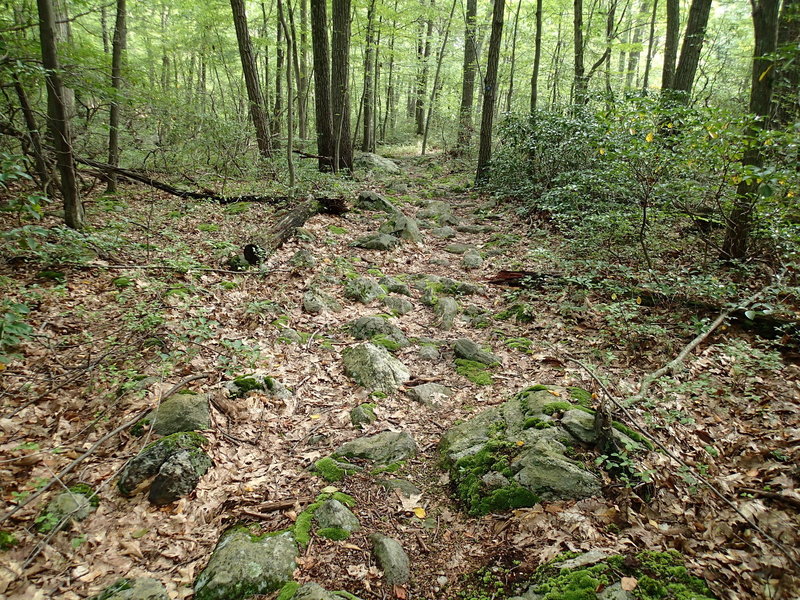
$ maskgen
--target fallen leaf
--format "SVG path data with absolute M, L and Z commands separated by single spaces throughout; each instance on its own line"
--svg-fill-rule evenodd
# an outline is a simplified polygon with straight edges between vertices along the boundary
M 622 590 L 627 591 L 632 591 L 637 588 L 638 583 L 637 579 L 633 577 L 623 577 L 621 580 L 621 586 Z
M 416 506 L 413 510 L 415 516 L 421 519 L 425 518 L 426 516 L 426 510 L 422 507 Z

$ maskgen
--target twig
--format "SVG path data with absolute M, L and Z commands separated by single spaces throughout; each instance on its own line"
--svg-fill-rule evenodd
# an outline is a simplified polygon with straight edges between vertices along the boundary
M 774 492 L 752 488 L 740 488 L 739 492 L 770 499 L 782 502 L 796 509 L 800 510 L 800 499 Z
M 245 508 L 241 509 L 241 513 L 258 518 L 265 518 L 269 517 L 266 513 L 292 508 L 296 505 L 308 504 L 314 500 L 310 497 L 301 497 L 303 498 L 292 499 L 267 503 L 261 506 L 259 511 L 252 510 Z
M 191 376 L 183 380 L 171 388 L 165 393 L 161 395 L 161 401 L 165 400 L 177 392 L 186 385 L 191 382 L 196 380 L 203 379 L 211 377 L 212 373 L 204 373 Z

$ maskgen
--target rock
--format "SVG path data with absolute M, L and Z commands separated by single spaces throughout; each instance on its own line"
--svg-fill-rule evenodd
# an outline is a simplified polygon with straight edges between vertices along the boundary
M 419 488 L 406 479 L 391 479 L 389 480 L 383 480 L 379 482 L 381 486 L 389 490 L 399 490 L 404 497 L 409 498 L 413 496 L 421 496 L 422 492 Z
M 383 223 L 379 229 L 380 233 L 388 234 L 401 239 L 415 243 L 419 243 L 422 238 L 416 220 L 398 211 L 393 214 L 387 221 Z
M 362 303 L 367 304 L 373 300 L 386 295 L 386 291 L 378 284 L 378 282 L 370 277 L 359 277 L 350 280 L 346 283 L 344 292 L 346 297 L 350 298 Z
M 314 518 L 321 529 L 330 528 L 340 529 L 345 531 L 349 534 L 361 529 L 360 522 L 353 512 L 348 509 L 344 504 L 335 499 L 328 499 L 321 504 L 314 513 Z
M 498 364 L 502 361 L 497 356 L 490 352 L 483 350 L 478 344 L 467 338 L 462 338 L 453 343 L 453 348 L 454 352 L 457 357 L 491 366 L 491 365 Z
M 163 438 L 148 445 L 135 457 L 128 462 L 123 469 L 118 482 L 118 488 L 123 495 L 128 496 L 132 495 L 137 487 L 151 477 L 155 476 L 166 461 L 173 455 L 183 450 L 199 450 L 207 440 L 201 435 L 191 432 L 179 432 Z
M 373 545 L 373 552 L 377 560 L 378 564 L 383 571 L 387 584 L 392 585 L 401 585 L 407 582 L 410 578 L 410 567 L 409 558 L 398 541 L 387 536 L 377 533 L 373 533 L 369 537 Z
M 360 209 L 386 212 L 393 213 L 397 210 L 396 207 L 381 194 L 371 190 L 364 190 L 359 193 L 355 206 Z
M 376 390 L 388 394 L 393 392 L 401 385 L 410 379 L 410 374 L 406 366 L 388 352 L 385 348 L 368 343 L 345 349 L 342 353 L 345 373 L 361 386 L 369 390 Z
M 395 162 L 390 159 L 386 158 L 374 153 L 359 153 L 354 159 L 353 163 L 355 168 L 371 171 L 380 171 L 389 174 L 400 174 L 400 168 Z
M 358 427 L 362 425 L 368 425 L 374 422 L 377 418 L 374 412 L 375 405 L 370 403 L 366 403 L 354 407 L 350 412 L 350 417 L 352 425 Z
M 444 226 L 431 229 L 430 233 L 435 237 L 442 239 L 450 239 L 456 236 L 457 234 L 456 230 L 450 226 Z
M 463 233 L 468 233 L 472 234 L 485 233 L 489 232 L 494 231 L 493 227 L 486 225 L 466 224 L 456 226 L 456 230 Z
M 199 575 L 194 586 L 194 600 L 239 600 L 257 594 L 268 594 L 279 589 L 292 578 L 296 566 L 297 546 L 293 536 L 289 532 L 259 539 L 252 536 L 245 528 L 235 528 L 222 535 L 206 567 Z
M 354 338 L 362 340 L 371 340 L 377 337 L 381 338 L 378 343 L 391 350 L 390 344 L 394 344 L 398 348 L 407 347 L 410 343 L 401 330 L 387 319 L 377 316 L 370 317 L 361 317 L 349 323 L 347 326 Z
M 176 394 L 159 405 L 154 414 L 153 431 L 160 435 L 170 435 L 178 432 L 202 430 L 209 429 L 211 425 L 208 400 L 205 395 L 197 394 Z
M 290 344 L 295 344 L 302 343 L 303 339 L 302 335 L 294 329 L 289 327 L 279 327 L 279 334 L 278 341 L 283 343 Z
M 377 233 L 365 236 L 356 240 L 352 245 L 356 247 L 373 250 L 387 251 L 396 247 L 401 243 L 398 238 L 388 234 L 382 233 Z
M 161 466 L 150 487 L 149 496 L 150 502 L 159 506 L 169 504 L 190 493 L 194 490 L 200 479 L 212 465 L 211 459 L 200 448 L 189 450 L 181 450 L 171 455 Z
M 93 597 L 91 600 L 170 600 L 165 587 L 160 581 L 152 578 L 142 577 L 144 578 L 126 578 L 118 581 L 104 590 L 98 595 Z
M 307 229 L 302 227 L 297 227 L 299 228 L 295 228 L 294 233 L 295 237 L 300 241 L 313 242 L 317 240 L 317 236 L 313 233 Z
M 75 491 L 65 491 L 55 496 L 47 505 L 37 526 L 38 530 L 43 533 L 51 531 L 63 518 L 68 517 L 68 522 L 61 529 L 69 529 L 72 522 L 85 520 L 95 510 L 98 502 L 97 497 L 88 490 L 86 494 Z
M 383 299 L 383 303 L 394 315 L 404 315 L 412 311 L 414 307 L 412 303 L 404 298 L 397 296 L 388 296 Z
M 437 326 L 444 331 L 448 331 L 452 329 L 454 324 L 455 318 L 459 312 L 459 305 L 456 300 L 450 297 L 443 297 L 438 300 L 434 309 L 434 312 L 437 318 Z
M 432 265 L 443 266 L 448 267 L 452 264 L 448 259 L 439 257 L 433 257 L 428 260 L 428 263 Z
M 562 442 L 571 442 L 572 436 L 549 415 L 569 397 L 569 390 L 552 386 L 535 386 L 523 391 L 501 405 L 488 409 L 475 417 L 450 429 L 443 437 L 439 447 L 459 497 L 472 515 L 532 505 L 542 500 L 578 499 L 596 495 L 601 492 L 601 482 L 594 474 L 566 456 L 567 447 Z M 500 476 L 509 482 L 505 486 Z
M 433 201 L 426 207 L 417 214 L 417 218 L 430 220 L 441 226 L 458 224 L 458 219 L 453 215 L 451 206 L 448 203 L 440 201 Z
M 418 355 L 421 360 L 428 362 L 438 362 L 441 358 L 441 354 L 436 346 L 430 345 L 424 345 L 418 350 Z
M 476 249 L 470 245 L 459 243 L 451 243 L 444 248 L 445 251 L 452 254 L 465 254 L 467 251 Z
M 611 555 L 609 552 L 601 549 L 594 549 L 568 560 L 552 563 L 552 567 L 560 569 L 565 569 L 572 570 L 594 565 L 604 561 Z
M 240 376 L 231 381 L 227 382 L 225 386 L 229 391 L 232 397 L 243 397 L 251 392 L 256 391 L 264 393 L 273 398 L 284 400 L 292 397 L 292 392 L 289 390 L 275 378 L 261 374 L 255 373 Z
M 307 583 L 300 587 L 299 587 L 293 596 L 288 600 L 342 600 L 342 597 L 328 591 L 321 586 L 315 583 Z M 282 598 L 284 596 L 278 596 Z
M 372 462 L 379 466 L 386 466 L 406 459 L 416 455 L 417 447 L 413 438 L 407 432 L 384 432 L 375 435 L 358 438 L 342 445 L 336 451 L 334 455 L 349 458 L 361 458 Z
M 414 400 L 422 404 L 435 406 L 441 401 L 452 397 L 453 393 L 451 389 L 443 385 L 435 383 L 426 383 L 421 385 L 410 388 L 407 391 L 408 396 Z
M 480 254 L 476 249 L 471 249 L 465 252 L 462 260 L 462 264 L 465 269 L 477 269 L 483 266 L 483 259 Z
M 340 312 L 342 308 L 341 304 L 334 298 L 321 290 L 312 288 L 307 291 L 303 297 L 303 310 L 308 313 L 313 314 L 320 314 L 328 310 L 335 312 Z
M 597 600 L 635 600 L 636 596 L 631 592 L 622 589 L 621 581 L 607 587 L 602 591 L 597 594 Z
M 290 259 L 290 264 L 297 268 L 314 268 L 317 264 L 317 260 L 311 252 L 305 249 L 300 249 Z
M 594 415 L 581 410 L 576 409 L 566 411 L 562 416 L 559 424 L 563 427 L 579 441 L 590 444 L 595 443 L 596 435 L 594 429 Z
M 384 276 L 379 280 L 379 284 L 383 286 L 388 292 L 411 296 L 411 291 L 408 285 L 396 278 L 389 276 Z

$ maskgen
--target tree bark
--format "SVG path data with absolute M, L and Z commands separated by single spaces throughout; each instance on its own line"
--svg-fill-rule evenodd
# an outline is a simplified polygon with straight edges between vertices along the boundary
M 779 20 L 778 35 L 778 49 L 780 58 L 777 67 L 774 102 L 774 121 L 776 125 L 788 125 L 800 118 L 800 58 L 797 51 L 800 46 L 800 2 L 796 0 L 784 0 Z
M 53 179 L 52 166 L 45 153 L 42 144 L 39 128 L 25 90 L 17 74 L 13 74 L 14 87 L 24 119 L 27 137 L 30 141 L 30 146 L 34 161 L 35 168 L 39 182 L 39 186 L 43 194 L 47 196 L 51 196 L 53 189 Z
M 326 0 L 310 0 L 314 78 L 315 90 L 315 121 L 317 140 L 317 150 L 320 157 L 318 165 L 320 171 L 326 171 L 331 169 L 333 165 L 334 148 L 333 125 L 331 106 L 331 72 L 327 23 Z
M 651 13 L 646 59 L 645 70 L 643 78 L 642 89 L 643 93 L 647 93 L 649 86 L 649 79 L 652 65 L 653 51 L 655 40 L 655 31 L 658 7 L 658 0 L 654 0 L 652 14 Z
M 518 33 L 519 17 L 522 1 L 523 0 L 519 0 L 515 14 L 513 31 L 511 43 L 511 57 L 510 62 L 509 85 L 506 102 L 506 112 L 509 113 L 512 111 L 512 104 L 514 88 L 514 81 L 516 61 L 516 49 Z
M 370 0 L 368 7 L 366 37 L 365 41 L 364 62 L 363 117 L 363 136 L 361 150 L 365 152 L 375 152 L 375 141 L 374 120 L 373 116 L 375 91 L 374 86 L 374 62 L 373 55 L 375 51 L 374 30 L 375 0 Z
M 573 16 L 574 22 L 574 81 L 573 104 L 577 106 L 583 106 L 587 100 L 587 83 L 585 75 L 584 54 L 583 25 L 583 0 L 574 0 L 573 4 L 574 12 Z
M 127 39 L 126 8 L 126 0 L 117 0 L 115 26 L 112 45 L 112 64 L 111 73 L 112 97 L 109 120 L 109 134 L 108 163 L 114 166 L 119 166 L 119 135 L 120 105 L 122 90 L 122 69 Z M 109 176 L 106 193 L 115 193 L 117 186 L 116 174 L 112 172 Z
M 268 159 L 272 154 L 272 148 L 267 119 L 264 109 L 264 104 L 252 49 L 244 3 L 244 0 L 230 0 L 232 9 L 239 50 L 249 103 L 249 111 L 255 130 L 259 151 L 262 157 Z
M 444 54 L 446 49 L 453 17 L 458 0 L 454 0 L 448 19 L 441 47 L 437 57 L 437 62 L 432 91 L 430 96 L 426 119 L 422 144 L 421 154 L 424 155 L 426 151 L 432 115 L 440 85 L 440 77 Z
M 349 54 L 351 29 L 350 25 L 351 11 L 351 0 L 332 0 L 332 20 L 333 24 L 332 47 L 332 58 L 331 101 L 333 120 L 334 146 L 334 166 L 336 171 L 343 169 L 352 172 L 353 152 L 350 123 L 349 76 Z
M 489 164 L 491 159 L 492 141 L 492 131 L 496 96 L 497 74 L 502 37 L 504 9 L 505 4 L 504 0 L 494 0 L 491 33 L 489 45 L 486 74 L 484 81 L 484 88 L 478 162 L 476 177 L 476 184 L 481 185 L 487 182 L 489 177 Z
M 381 127 L 381 139 L 385 140 L 387 136 L 387 131 L 393 132 L 393 118 L 396 113 L 395 102 L 396 97 L 394 77 L 394 60 L 395 34 L 397 26 L 396 16 L 397 12 L 398 1 L 395 0 L 394 13 L 391 30 L 392 31 L 389 44 L 389 57 L 388 76 L 386 92 L 386 100 L 383 121 Z
M 536 9 L 535 16 L 536 26 L 533 70 L 531 78 L 531 87 L 530 110 L 531 114 L 535 113 L 537 109 L 538 99 L 538 83 L 541 59 L 542 33 L 542 0 L 536 0 Z
M 423 135 L 424 131 L 425 109 L 425 95 L 427 90 L 428 70 L 428 63 L 431 51 L 431 44 L 433 29 L 433 18 L 430 13 L 427 18 L 424 40 L 420 39 L 418 43 L 418 71 L 415 102 L 415 112 L 416 134 Z M 435 4 L 435 0 L 431 0 L 430 5 L 430 11 L 432 14 Z M 425 0 L 422 0 L 423 6 L 425 5 Z
M 300 71 L 298 83 L 298 130 L 300 139 L 304 141 L 308 139 L 308 92 L 309 86 L 308 63 L 308 0 L 300 0 Z
M 649 0 L 642 0 L 639 13 L 636 19 L 631 46 L 628 56 L 628 64 L 626 72 L 625 88 L 630 91 L 634 86 L 634 81 L 637 75 L 642 47 L 643 28 L 650 11 Z
M 293 148 L 293 136 L 294 126 L 292 69 L 287 59 L 286 72 L 287 124 L 287 140 L 286 151 L 290 194 L 294 194 L 295 178 L 295 169 L 293 156 L 292 152 Z M 279 23 L 283 31 L 286 42 L 287 56 L 291 56 L 293 48 L 293 37 L 287 24 L 283 8 L 282 0 L 277 0 L 278 6 Z M 299 67 L 297 71 L 299 74 Z
M 46 78 L 48 113 L 48 125 L 55 147 L 56 161 L 60 176 L 66 225 L 74 229 L 82 229 L 85 225 L 84 207 L 80 199 L 72 150 L 72 141 L 69 118 L 64 100 L 64 87 L 61 78 L 57 50 L 55 26 L 55 14 L 50 0 L 37 0 L 40 38 L 43 65 L 46 70 Z
M 272 145 L 274 149 L 280 149 L 281 117 L 283 110 L 283 74 L 284 62 L 283 33 L 281 25 L 281 21 L 283 18 L 283 10 L 282 3 L 279 3 L 277 7 L 278 14 L 276 32 L 276 57 L 275 80 L 275 95 L 270 130 L 272 138 Z M 289 63 L 290 57 L 287 60 L 287 68 L 290 68 Z
M 662 90 L 671 89 L 674 77 L 676 67 L 678 48 L 680 37 L 680 0 L 666 0 L 666 29 L 664 53 L 664 59 L 661 86 Z
M 775 54 L 777 47 L 780 0 L 752 0 L 752 14 L 755 37 L 754 57 L 752 66 L 751 87 L 749 110 L 755 117 L 746 133 L 751 140 L 742 158 L 743 166 L 756 168 L 763 165 L 764 158 L 758 138 L 761 131 L 769 128 L 769 118 L 772 105 L 772 94 L 775 81 Z M 744 259 L 747 255 L 752 225 L 753 210 L 758 199 L 760 185 L 754 173 L 743 177 L 737 188 L 737 196 L 732 210 L 727 219 L 726 232 L 722 250 L 723 257 L 730 259 Z
M 677 101 L 687 105 L 690 101 L 692 90 L 703 44 L 711 7 L 712 0 L 692 0 L 690 10 L 679 61 L 671 84 L 668 89 L 671 90 L 670 95 Z
M 473 130 L 472 114 L 474 101 L 475 77 L 477 68 L 478 54 L 476 34 L 477 18 L 477 0 L 467 0 L 466 8 L 465 41 L 462 75 L 462 89 L 459 116 L 459 126 L 456 147 L 456 155 L 463 155 L 468 152 Z

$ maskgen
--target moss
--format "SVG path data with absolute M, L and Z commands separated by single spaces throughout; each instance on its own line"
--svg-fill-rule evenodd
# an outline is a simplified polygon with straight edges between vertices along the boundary
M 536 417 L 531 417 L 526 419 L 523 425 L 523 429 L 528 429 L 532 428 L 537 429 L 545 429 L 549 428 L 553 426 L 553 424 L 549 422 Z
M 314 465 L 313 472 L 329 482 L 337 482 L 342 480 L 346 476 L 359 470 L 356 467 L 347 463 L 337 461 L 332 457 L 326 457 L 317 461 Z
M 99 594 L 91 599 L 94 600 L 107 600 L 116 596 L 121 592 L 131 589 L 133 583 L 128 579 L 122 579 L 105 589 Z
M 19 544 L 19 542 L 15 536 L 9 532 L 5 531 L 0 531 L 0 551 L 5 551 Z
M 370 471 L 370 475 L 378 475 L 384 473 L 394 473 L 398 471 L 403 467 L 404 461 L 401 461 L 378 467 Z
M 577 401 L 581 405 L 588 407 L 591 406 L 592 400 L 592 394 L 586 390 L 578 387 L 569 387 L 568 390 L 571 398 Z
M 238 389 L 238 396 L 244 396 L 249 392 L 255 390 L 262 390 L 264 385 L 257 379 L 251 376 L 242 376 L 232 380 Z
M 336 541 L 341 541 L 350 538 L 350 533 L 342 528 L 334 527 L 328 527 L 326 528 L 322 528 L 318 530 L 317 534 L 321 537 L 329 539 Z
M 290 600 L 293 598 L 300 586 L 300 584 L 294 581 L 289 581 L 282 587 L 278 594 L 276 600 Z
M 495 317 L 500 320 L 508 320 L 513 318 L 515 320 L 522 323 L 529 323 L 535 320 L 532 307 L 530 305 L 523 303 L 518 303 L 512 305 L 506 309 L 496 314 Z
M 638 443 L 642 444 L 650 450 L 654 450 L 655 448 L 651 442 L 643 436 L 629 427 L 615 420 L 612 425 L 616 430 L 626 435 Z
M 164 437 L 149 444 L 144 448 L 140 454 L 158 444 L 166 447 L 171 454 L 179 450 L 193 450 L 198 448 L 208 442 L 207 438 L 195 432 L 179 432 Z
M 557 401 L 546 404 L 542 408 L 542 412 L 547 415 L 552 415 L 556 413 L 563 413 L 576 407 L 569 402 L 563 401 Z
M 146 431 L 150 426 L 153 421 L 149 418 L 144 418 L 139 421 L 131 427 L 131 434 L 136 437 L 140 437 L 146 433 Z
M 246 213 L 250 209 L 251 203 L 245 202 L 236 202 L 228 205 L 224 208 L 224 213 L 232 215 L 240 215 Z
M 378 335 L 371 338 L 372 343 L 378 345 L 382 346 L 392 353 L 400 349 L 402 346 L 398 343 L 385 335 Z
M 355 498 L 349 495 L 342 492 L 333 492 L 329 497 L 340 502 L 346 506 L 351 507 L 355 506 L 356 502 Z M 326 496 L 322 499 L 327 499 L 327 494 Z M 318 500 L 323 497 L 322 494 Z
M 455 361 L 457 373 L 464 376 L 477 385 L 491 385 L 493 382 L 491 377 L 487 370 L 487 366 L 478 362 L 465 359 L 456 359 Z
M 327 230 L 336 235 L 343 235 L 348 233 L 347 229 L 334 225 L 329 225 Z
M 313 516 L 316 510 L 321 506 L 322 502 L 315 502 L 310 505 L 302 512 L 298 515 L 293 528 L 294 537 L 298 544 L 304 547 L 308 545 L 310 539 Z
M 92 487 L 87 484 L 77 484 L 68 488 L 70 492 L 83 495 L 88 499 L 90 504 L 94 507 L 99 506 L 100 500 L 97 494 Z

